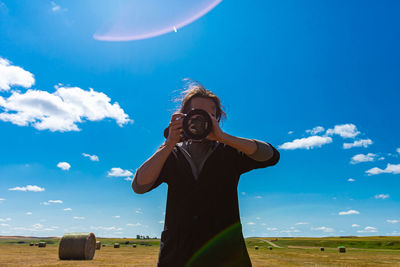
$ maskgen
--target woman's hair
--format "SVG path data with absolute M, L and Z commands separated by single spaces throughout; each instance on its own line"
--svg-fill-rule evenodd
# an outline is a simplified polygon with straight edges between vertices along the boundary
M 219 123 L 221 118 L 226 119 L 226 115 L 221 104 L 219 97 L 212 92 L 208 90 L 199 82 L 187 78 L 183 80 L 186 81 L 185 90 L 181 92 L 181 97 L 174 100 L 177 102 L 181 102 L 179 110 L 180 113 L 187 114 L 190 110 L 191 103 L 191 99 L 195 97 L 201 97 L 210 99 L 214 102 L 216 109 L 216 118 Z

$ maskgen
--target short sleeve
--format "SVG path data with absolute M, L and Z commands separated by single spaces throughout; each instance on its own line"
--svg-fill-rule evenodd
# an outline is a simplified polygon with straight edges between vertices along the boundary
M 132 182 L 132 187 L 135 192 L 139 194 L 142 194 L 150 191 L 157 187 L 164 182 L 168 184 L 168 177 L 170 177 L 171 169 L 173 168 L 171 167 L 173 159 L 172 151 L 171 153 L 168 157 L 161 170 L 159 175 L 153 184 L 138 185 L 136 180 L 137 176 L 137 172 L 136 171 L 135 176 Z
M 239 173 L 242 174 L 254 169 L 263 168 L 271 166 L 277 164 L 280 158 L 280 154 L 277 149 L 272 146 L 272 145 L 268 143 L 271 147 L 273 149 L 273 153 L 272 157 L 267 160 L 263 161 L 258 161 L 249 157 L 245 153 L 235 149 L 235 153 L 234 157 L 235 165 Z

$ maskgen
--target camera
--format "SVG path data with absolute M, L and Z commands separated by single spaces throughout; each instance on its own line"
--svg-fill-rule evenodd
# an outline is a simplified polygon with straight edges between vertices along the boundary
M 193 140 L 200 141 L 207 137 L 212 130 L 212 121 L 208 113 L 201 109 L 192 109 L 186 114 L 184 114 L 183 123 L 183 131 L 181 134 L 181 142 L 191 139 Z M 169 126 L 164 131 L 164 137 L 167 138 L 169 133 Z

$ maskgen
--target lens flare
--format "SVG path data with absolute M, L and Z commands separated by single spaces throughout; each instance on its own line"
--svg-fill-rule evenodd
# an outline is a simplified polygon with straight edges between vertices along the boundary
M 106 23 L 93 35 L 94 39 L 104 41 L 130 41 L 150 38 L 171 32 L 177 32 L 177 29 L 181 28 L 193 22 L 206 14 L 219 4 L 223 0 L 171 0 L 167 1 L 163 0 L 122 0 L 116 2 L 115 8 L 109 11 L 110 14 L 114 13 L 111 19 Z

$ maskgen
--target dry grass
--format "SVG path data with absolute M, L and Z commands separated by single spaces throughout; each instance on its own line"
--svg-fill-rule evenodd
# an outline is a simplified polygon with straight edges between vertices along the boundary
M 112 246 L 102 247 L 101 250 L 97 250 L 92 261 L 60 261 L 58 258 L 58 245 L 49 245 L 45 248 L 31 247 L 27 244 L 10 245 L 0 244 L 0 266 L 156 266 L 159 248 L 158 246 L 137 246 L 137 249 L 130 246 L 122 246 L 117 250 Z M 303 248 L 277 249 L 269 250 L 265 248 L 260 248 L 256 250 L 253 248 L 248 248 L 253 266 L 287 267 L 298 266 L 311 266 L 315 267 L 334 266 L 378 267 L 383 266 L 400 267 L 400 251 L 360 250 L 349 249 L 347 253 L 338 253 L 336 249 L 332 249 L 326 248 L 324 252 L 319 251 L 319 248 Z

